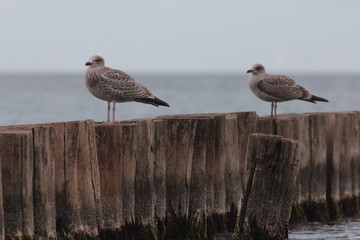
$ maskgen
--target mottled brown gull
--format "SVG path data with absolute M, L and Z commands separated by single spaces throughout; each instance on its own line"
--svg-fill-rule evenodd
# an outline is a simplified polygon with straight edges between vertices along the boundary
M 113 102 L 113 120 L 115 123 L 115 104 L 121 102 L 131 102 L 131 101 L 149 104 L 156 106 L 165 106 L 169 107 L 169 104 L 156 97 L 146 88 L 137 82 L 130 76 L 124 72 L 114 69 L 105 66 L 104 58 L 96 55 L 91 57 L 85 65 L 90 67 L 86 68 L 85 77 L 85 81 L 88 89 L 95 97 L 108 102 L 107 115 L 107 121 L 110 122 L 110 103 Z
M 265 101 L 271 102 L 271 117 L 277 118 L 276 117 L 277 102 L 280 102 L 299 99 L 300 100 L 307 101 L 313 103 L 317 103 L 315 101 L 328 102 L 328 100 L 311 94 L 308 90 L 301 86 L 296 84 L 294 80 L 286 76 L 278 75 L 273 75 L 267 74 L 263 65 L 259 64 L 252 65 L 252 69 L 247 71 L 247 73 L 252 73 L 252 74 L 249 80 L 249 84 L 250 88 L 256 96 Z

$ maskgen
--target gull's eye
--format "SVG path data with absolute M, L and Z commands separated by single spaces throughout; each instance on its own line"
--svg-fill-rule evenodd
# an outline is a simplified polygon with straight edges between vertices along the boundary
M 94 61 L 99 62 L 101 61 L 101 59 L 97 59 Z

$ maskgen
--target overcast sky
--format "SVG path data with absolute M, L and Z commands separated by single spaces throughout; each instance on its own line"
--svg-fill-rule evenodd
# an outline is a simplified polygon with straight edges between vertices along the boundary
M 60 1 L 38 0 L 0 0 L 0 72 L 82 72 L 89 57 L 96 54 L 104 57 L 108 66 L 121 69 L 128 72 L 154 72 L 243 73 L 255 63 L 263 63 L 270 73 L 283 72 L 341 72 L 360 73 L 360 0 L 303 0 L 299 1 L 283 0 L 244 1 L 238 0 L 127 0 L 107 1 L 93 0 Z

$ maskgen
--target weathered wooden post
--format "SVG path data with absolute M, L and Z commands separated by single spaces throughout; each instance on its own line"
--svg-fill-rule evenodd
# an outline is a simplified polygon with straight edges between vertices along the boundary
M 155 205 L 154 209 L 155 213 L 155 220 L 157 224 L 157 234 L 160 240 L 165 235 L 166 229 L 165 225 L 166 217 L 167 202 L 166 197 L 166 176 L 167 168 L 166 164 L 167 160 L 167 150 L 171 147 L 168 141 L 168 131 L 167 120 L 155 119 L 152 122 L 153 126 L 152 127 L 154 132 L 153 135 L 153 141 L 154 163 L 154 172 L 153 170 L 154 178 L 154 183 Z
M 299 165 L 298 152 L 299 143 L 294 140 L 272 135 L 258 134 L 251 134 L 249 139 L 247 153 L 247 165 L 245 179 L 245 192 L 241 204 L 241 208 L 236 231 L 234 235 L 235 239 L 256 239 L 258 240 L 287 239 L 287 227 L 290 216 L 294 187 Z
M 329 150 L 328 157 L 328 167 L 327 171 L 328 181 L 328 204 L 330 208 L 330 217 L 334 219 L 338 218 L 340 214 L 347 216 L 354 216 L 359 213 L 357 196 L 359 192 L 358 185 L 358 170 L 360 158 L 359 140 L 359 134 L 358 117 L 356 112 L 343 112 L 334 114 L 335 119 L 332 128 L 329 128 L 328 140 L 328 146 Z
M 2 222 L 0 222 L 1 236 L 4 240 L 4 234 L 7 238 L 11 239 L 17 236 L 21 238 L 24 237 L 34 237 L 34 223 L 33 200 L 33 142 L 32 131 L 9 130 L 0 132 L 0 154 L 2 182 L 2 188 L 1 197 L 3 205 L 1 203 L 0 211 Z
M 137 127 L 138 128 L 136 136 L 137 143 L 135 151 L 136 162 L 135 181 L 135 218 L 139 224 L 146 226 L 152 221 L 154 214 L 154 205 L 153 172 L 153 149 L 152 151 L 153 144 L 152 139 L 151 119 L 145 119 L 140 121 L 136 121 Z
M 154 213 L 154 200 L 153 173 L 153 160 L 154 162 L 153 153 L 153 135 L 151 120 L 149 119 L 143 119 L 134 122 L 137 126 L 135 138 L 137 142 L 135 146 L 135 157 L 136 161 L 135 180 L 135 222 L 140 227 L 137 231 L 135 237 L 137 239 L 149 239 L 155 230 L 155 225 L 153 221 Z
M 223 114 L 215 115 L 210 123 L 207 143 L 206 164 L 206 179 L 207 183 L 206 188 L 206 196 L 207 226 L 207 232 L 209 236 L 213 235 L 215 233 L 223 232 L 227 231 L 227 226 L 225 217 L 226 207 L 225 205 L 226 201 L 225 169 L 226 155 L 226 146 L 225 142 L 226 136 L 226 116 Z
M 193 154 L 192 158 L 191 171 L 190 181 L 189 198 L 189 225 L 190 239 L 206 239 L 206 219 L 205 215 L 206 203 L 206 160 L 209 129 L 211 118 L 205 117 L 207 118 L 196 118 L 196 129 L 194 139 Z
M 212 220 L 212 225 L 208 224 L 209 226 L 208 233 L 222 232 L 227 231 L 226 218 L 225 220 L 226 204 L 226 196 L 225 173 L 226 151 L 226 146 L 225 142 L 226 136 L 226 117 L 224 114 L 214 117 L 214 122 L 213 129 L 215 129 L 214 136 L 213 135 L 214 141 L 213 145 L 214 151 L 214 158 L 208 165 L 208 169 L 212 163 L 214 169 L 210 171 L 212 171 L 214 175 L 214 191 L 213 195 L 214 201 L 213 207 L 208 214 Z
M 54 128 L 49 126 L 45 127 L 40 126 L 33 129 L 34 147 L 34 213 L 35 235 L 39 237 L 56 238 L 56 225 L 55 221 L 56 217 L 55 204 L 55 171 L 54 150 L 55 146 L 54 137 Z
M 113 235 L 118 234 L 123 223 L 122 214 L 122 189 L 123 167 L 122 163 L 124 160 L 122 156 L 122 146 L 123 142 L 122 135 L 122 125 L 118 124 L 103 124 L 95 124 L 96 137 L 96 141 L 100 178 L 101 199 L 102 211 L 102 229 L 107 231 L 101 233 L 106 238 L 111 238 Z
M 191 170 L 193 154 L 194 139 L 196 127 L 196 121 L 193 119 L 167 119 L 169 139 L 168 140 L 171 147 L 172 145 L 171 151 L 168 151 L 166 166 L 167 168 L 166 175 L 167 223 L 167 237 L 170 238 L 178 236 L 186 236 L 186 231 L 189 206 L 189 191 L 191 174 Z
M 242 177 L 240 170 L 240 151 L 238 147 L 239 143 L 239 129 L 237 115 L 233 114 L 227 114 L 226 117 L 226 138 L 225 142 L 226 148 L 225 174 L 226 198 L 226 214 L 227 224 L 228 230 L 232 231 L 234 229 L 236 221 L 236 217 L 238 214 L 237 204 L 241 197 Z
M 136 142 L 134 138 L 136 126 L 134 125 L 126 125 L 122 127 L 122 135 L 121 137 L 122 143 L 120 147 L 121 149 L 121 158 L 123 159 L 122 164 L 123 164 L 122 173 L 123 177 L 122 180 L 123 184 L 122 191 L 122 202 L 123 210 L 122 212 L 124 224 L 130 224 L 134 221 L 135 217 L 135 189 L 134 191 L 135 183 L 135 179 L 136 161 L 134 155 L 134 146 Z
M 93 121 L 88 120 L 80 122 L 67 122 L 55 128 L 55 139 L 57 139 L 55 150 L 58 154 L 55 157 L 55 162 L 57 206 L 56 207 L 58 218 L 57 223 L 60 233 L 71 234 L 74 236 L 90 236 L 97 235 L 101 222 L 100 181 L 98 162 L 96 151 L 96 143 L 94 125 Z
M 337 115 L 344 115 L 343 119 L 343 123 L 344 129 L 342 135 L 343 136 L 341 146 L 341 157 L 339 173 L 340 181 L 339 191 L 340 195 L 341 206 L 342 214 L 346 216 L 355 216 L 359 214 L 359 204 L 358 199 L 356 193 L 358 193 L 358 171 L 356 170 L 359 166 L 360 157 L 359 140 L 360 136 L 357 115 L 356 113 L 344 112 Z
M 253 133 L 257 133 L 259 132 L 258 127 L 259 118 L 255 112 L 238 112 L 240 113 L 236 113 L 238 122 L 238 134 L 239 134 L 238 138 L 239 160 L 239 168 L 242 180 L 243 182 L 243 177 L 245 173 L 246 157 L 247 147 L 249 135 Z M 243 185 L 241 187 L 243 190 Z

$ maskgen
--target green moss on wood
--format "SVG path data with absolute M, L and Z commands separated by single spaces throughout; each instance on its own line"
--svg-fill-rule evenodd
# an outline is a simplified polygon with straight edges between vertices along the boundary
M 148 224 L 147 227 L 149 234 L 150 239 L 153 240 L 159 240 L 158 236 L 158 232 L 157 227 L 153 224 Z
M 20 233 L 16 235 L 14 239 L 17 240 L 30 240 L 35 239 L 29 234 L 21 235 Z
M 198 213 L 190 217 L 189 222 L 189 233 L 190 239 L 194 240 L 198 240 L 207 239 L 206 224 L 206 218 L 204 213 Z
M 292 223 L 307 222 L 307 218 L 305 213 L 302 207 L 302 206 L 297 203 L 293 203 L 292 206 L 290 222 Z

